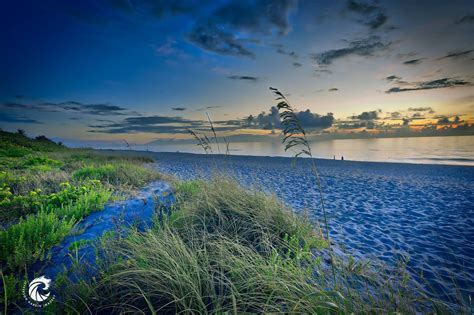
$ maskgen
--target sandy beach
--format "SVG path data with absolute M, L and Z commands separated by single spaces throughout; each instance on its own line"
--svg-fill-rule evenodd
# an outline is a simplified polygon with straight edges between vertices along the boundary
M 454 294 L 453 279 L 464 294 L 474 294 L 474 194 L 474 168 L 466 166 L 428 165 L 321 160 L 317 161 L 323 184 L 324 196 L 330 221 L 331 235 L 335 242 L 360 258 L 375 258 L 392 265 L 403 256 L 409 257 L 408 267 L 416 274 L 423 273 L 428 285 L 436 289 Z M 299 213 L 306 208 L 314 222 L 321 219 L 320 209 L 314 210 L 312 205 L 318 205 L 314 179 L 309 170 L 308 160 L 277 157 L 231 156 L 215 156 L 179 153 L 150 153 L 156 158 L 158 171 L 183 179 L 206 178 L 218 171 L 234 176 L 243 186 L 257 188 L 276 195 Z

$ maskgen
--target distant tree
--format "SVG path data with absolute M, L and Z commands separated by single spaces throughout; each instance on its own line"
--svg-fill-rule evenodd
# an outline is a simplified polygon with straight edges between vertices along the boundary
M 49 139 L 44 135 L 40 135 L 35 138 L 36 140 L 45 141 L 52 141 Z
M 19 135 L 26 136 L 26 133 L 24 129 L 18 129 L 17 132 Z
M 250 126 L 254 124 L 254 120 L 255 120 L 253 116 L 254 115 L 250 115 L 246 118 L 247 126 Z

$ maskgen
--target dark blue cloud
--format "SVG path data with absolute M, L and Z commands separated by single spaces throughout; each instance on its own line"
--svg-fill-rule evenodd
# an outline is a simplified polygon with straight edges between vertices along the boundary
M 254 82 L 258 81 L 259 79 L 258 77 L 250 76 L 244 76 L 232 75 L 227 77 L 228 79 L 237 80 L 251 81 Z
M 260 36 L 271 35 L 275 32 L 281 35 L 286 33 L 289 28 L 288 16 L 295 3 L 293 0 L 262 0 L 258 1 L 250 0 L 233 0 L 217 8 L 208 16 L 202 17 L 197 20 L 188 37 L 191 42 L 208 51 L 226 55 L 249 57 L 254 57 L 255 55 L 248 46 L 248 41 L 243 39 L 242 35 L 246 36 L 245 39 L 252 39 L 256 36 Z
M 361 114 L 353 116 L 352 119 L 365 120 L 375 120 L 379 118 L 378 115 L 378 111 L 365 111 L 367 112 L 362 112 Z
M 474 23 L 474 14 L 466 14 L 455 21 L 456 24 L 467 24 Z
M 373 30 L 377 29 L 387 23 L 388 17 L 381 6 L 375 1 L 349 0 L 346 5 L 346 9 L 350 12 L 357 14 L 360 16 L 359 22 L 367 26 Z
M 423 59 L 424 58 L 417 58 L 419 59 L 414 59 L 408 60 L 402 63 L 405 65 L 417 65 L 421 63 Z
M 112 115 L 123 115 L 132 114 L 126 110 L 128 109 L 118 106 L 105 103 L 87 104 L 75 101 L 68 101 L 64 102 L 44 102 L 29 104 L 25 104 L 17 102 L 5 102 L 0 104 L 0 108 L 10 109 L 25 110 L 37 111 L 42 112 L 71 112 L 80 114 L 97 115 L 101 116 Z
M 324 52 L 320 53 L 311 54 L 311 57 L 320 65 L 326 66 L 332 64 L 334 60 L 346 57 L 353 55 L 364 56 L 373 56 L 375 52 L 379 51 L 384 50 L 390 46 L 390 42 L 385 42 L 378 36 L 370 36 L 370 37 L 362 39 L 351 40 L 346 48 L 336 49 L 329 50 Z
M 294 113 L 300 122 L 302 127 L 309 130 L 314 129 L 325 129 L 331 127 L 334 121 L 333 113 L 329 113 L 326 115 L 321 115 L 313 113 L 308 109 L 305 111 L 301 111 Z M 279 129 L 281 128 L 281 123 L 278 109 L 273 105 L 268 113 L 263 112 L 255 117 L 251 115 L 245 120 L 245 124 L 249 127 L 255 127 L 264 129 L 268 130 Z
M 393 87 L 386 91 L 386 93 L 395 93 L 412 91 L 425 90 L 437 89 L 444 88 L 451 88 L 463 86 L 471 86 L 472 83 L 463 79 L 449 78 L 444 78 L 440 79 L 421 82 L 406 83 L 407 85 L 403 87 Z
M 42 122 L 36 121 L 38 120 L 22 117 L 16 116 L 5 113 L 0 112 L 0 122 L 10 123 L 14 123 L 33 124 L 39 124 Z
M 470 54 L 473 52 L 474 52 L 474 49 L 472 49 L 470 50 L 458 51 L 450 52 L 446 55 L 442 57 L 439 58 L 439 60 L 445 59 L 448 58 L 457 58 L 469 55 Z

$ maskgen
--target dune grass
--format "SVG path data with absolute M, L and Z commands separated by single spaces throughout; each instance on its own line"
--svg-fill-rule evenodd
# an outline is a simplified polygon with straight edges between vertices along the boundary
M 129 163 L 119 162 L 119 163 L 99 165 L 95 166 L 87 166 L 78 170 L 73 173 L 73 178 L 79 180 L 92 179 L 99 180 L 104 183 L 107 183 L 114 186 L 126 186 L 139 187 L 153 179 L 156 178 L 154 174 L 147 169 L 142 167 L 143 166 Z
M 163 222 L 156 221 L 154 227 L 145 233 L 133 232 L 126 238 L 110 242 L 103 248 L 110 263 L 103 266 L 101 270 L 102 278 L 79 290 L 72 282 L 62 292 L 69 292 L 65 299 L 67 306 L 70 311 L 80 306 L 106 312 L 194 312 L 198 313 L 245 312 L 270 312 L 297 311 L 310 313 L 335 308 L 336 293 L 323 291 L 314 292 L 314 285 L 309 277 L 320 260 L 312 252 L 326 248 L 327 244 L 319 231 L 314 230 L 307 219 L 296 215 L 275 198 L 242 189 L 235 183 L 227 179 L 221 178 L 211 182 L 177 182 L 177 201 L 172 210 L 172 215 Z M 73 292 L 88 292 L 84 297 Z
M 334 282 L 327 242 L 321 230 L 313 226 L 305 216 L 296 215 L 276 198 L 265 194 L 246 190 L 228 178 L 218 177 L 208 181 L 175 182 L 177 203 L 173 206 L 171 215 L 162 221 L 156 220 L 154 226 L 146 232 L 131 231 L 126 238 L 109 237 L 98 246 L 101 259 L 97 272 L 99 277 L 77 283 L 64 278 L 60 287 L 64 304 L 62 310 L 69 313 L 235 313 L 289 313 L 324 314 L 451 313 L 448 308 L 424 294 L 419 287 L 413 286 L 405 268 L 386 270 L 369 262 L 360 262 L 350 257 L 342 258 L 334 265 L 337 278 Z M 83 265 L 78 257 L 74 278 L 89 279 L 80 273 L 88 274 L 92 267 Z

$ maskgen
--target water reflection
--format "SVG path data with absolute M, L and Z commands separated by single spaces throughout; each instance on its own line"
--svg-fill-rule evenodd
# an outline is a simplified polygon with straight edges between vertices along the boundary
M 387 162 L 394 162 L 435 164 L 474 165 L 474 136 L 455 136 L 451 137 L 422 137 L 400 138 L 358 139 L 347 139 L 320 141 L 311 142 L 311 148 L 315 156 L 320 158 L 333 159 L 334 155 L 339 160 L 343 155 L 345 160 Z M 280 156 L 292 156 L 295 152 L 285 152 L 280 142 L 263 142 L 230 143 L 230 154 L 239 155 Z M 160 152 L 176 152 L 203 153 L 201 149 L 193 144 L 161 145 L 149 146 L 147 150 Z M 145 146 L 135 146 L 135 150 L 146 150 Z

